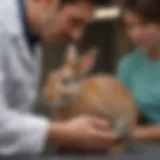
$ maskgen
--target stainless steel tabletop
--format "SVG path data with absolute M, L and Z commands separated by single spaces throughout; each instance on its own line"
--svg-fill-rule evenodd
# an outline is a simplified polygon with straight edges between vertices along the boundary
M 160 160 L 160 142 L 159 144 L 153 143 L 136 143 L 134 144 L 133 144 L 126 150 L 122 152 L 106 153 L 65 153 L 61 154 L 55 153 L 47 153 L 39 157 L 35 158 L 32 159 L 35 160 Z M 12 157 L 12 160 L 27 160 L 32 158 L 25 156 L 18 156 L 16 157 Z M 0 156 L 0 160 L 8 160 L 8 158 L 1 158 Z M 9 160 L 11 159 L 10 157 Z

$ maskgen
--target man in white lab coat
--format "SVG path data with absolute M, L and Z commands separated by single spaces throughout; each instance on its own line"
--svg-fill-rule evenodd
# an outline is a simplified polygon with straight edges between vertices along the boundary
M 0 156 L 12 156 L 22 154 L 26 154 L 36 156 L 42 153 L 46 145 L 48 144 L 54 148 L 57 144 L 66 145 L 77 146 L 80 148 L 88 150 L 102 150 L 106 148 L 106 144 L 109 143 L 116 138 L 114 134 L 109 132 L 106 123 L 102 120 L 89 117 L 81 117 L 65 123 L 53 123 L 46 119 L 32 114 L 32 110 L 35 102 L 39 86 L 40 74 L 40 48 L 38 44 L 40 39 L 44 39 L 48 43 L 53 43 L 65 38 L 68 36 L 76 40 L 78 40 L 82 34 L 85 26 L 91 19 L 93 11 L 93 6 L 91 1 L 87 0 L 72 0 L 68 1 L 52 0 L 1 0 L 0 7 Z

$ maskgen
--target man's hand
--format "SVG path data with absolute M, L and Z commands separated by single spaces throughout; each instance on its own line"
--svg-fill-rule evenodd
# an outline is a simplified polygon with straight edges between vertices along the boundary
M 63 123 L 54 123 L 50 129 L 49 139 L 50 143 L 54 146 L 59 146 L 71 148 L 75 148 L 87 151 L 103 151 L 107 149 L 107 146 L 111 145 L 117 138 L 115 134 L 110 131 L 107 122 L 103 120 L 92 117 L 80 117 L 73 119 L 70 121 Z

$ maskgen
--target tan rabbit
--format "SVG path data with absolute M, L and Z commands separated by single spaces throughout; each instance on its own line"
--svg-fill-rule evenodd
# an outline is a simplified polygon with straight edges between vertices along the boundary
M 82 56 L 78 56 L 75 46 L 70 46 L 68 49 L 63 66 L 54 72 L 50 75 L 45 86 L 44 95 L 52 103 L 53 107 L 53 119 L 55 120 L 64 121 L 79 115 L 84 114 L 92 115 L 104 118 L 108 121 L 112 129 L 116 130 L 122 136 L 130 136 L 134 127 L 136 123 L 136 108 L 133 100 L 131 95 L 127 89 L 113 76 L 105 74 L 94 75 L 88 76 L 89 71 L 93 68 L 95 62 L 96 56 L 96 50 L 91 50 L 87 53 Z

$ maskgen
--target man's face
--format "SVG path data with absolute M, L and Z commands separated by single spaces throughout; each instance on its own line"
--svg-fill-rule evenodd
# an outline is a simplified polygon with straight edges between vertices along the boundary
M 91 22 L 93 14 L 93 5 L 90 3 L 86 1 L 83 1 L 79 2 L 71 4 L 66 4 L 60 8 L 58 2 L 56 8 L 55 4 L 51 5 L 48 5 L 48 7 L 43 13 L 41 17 L 41 32 L 42 38 L 50 43 L 54 43 L 67 38 L 70 38 L 77 41 L 78 40 L 80 39 L 83 34 L 85 28 L 87 24 Z M 52 4 L 54 2 L 53 0 Z
M 160 25 L 156 23 L 152 22 L 145 22 L 137 15 L 136 15 L 130 11 L 126 11 L 124 15 L 124 20 L 126 25 L 127 31 L 129 37 L 134 43 L 138 48 L 144 51 L 148 51 L 155 47 L 155 46 L 159 45 L 160 39 Z

